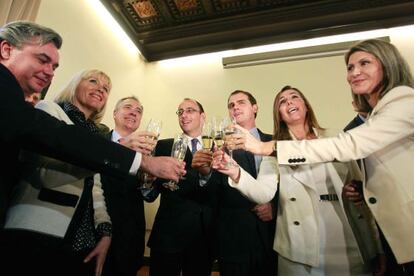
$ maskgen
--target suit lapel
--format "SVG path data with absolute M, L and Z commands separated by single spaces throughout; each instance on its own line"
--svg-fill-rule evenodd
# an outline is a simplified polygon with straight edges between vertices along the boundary
M 191 150 L 189 146 L 187 146 L 187 149 L 184 160 L 186 163 L 186 167 L 191 167 L 192 159 L 192 154 Z
M 250 174 L 255 178 L 257 178 L 257 172 L 254 155 L 251 153 L 246 151 L 243 153 L 245 153 L 247 161 L 250 167 Z
M 303 185 L 313 190 L 315 190 L 315 180 L 313 176 L 312 171 L 309 166 L 310 165 L 305 165 L 296 167 L 292 168 L 289 168 L 293 171 L 291 176 Z
M 344 163 L 335 162 L 333 163 L 326 163 L 327 173 L 331 180 L 334 187 L 335 191 L 338 196 L 341 205 L 343 205 L 342 196 L 342 189 L 344 184 L 348 179 L 347 180 L 349 170 L 348 166 Z

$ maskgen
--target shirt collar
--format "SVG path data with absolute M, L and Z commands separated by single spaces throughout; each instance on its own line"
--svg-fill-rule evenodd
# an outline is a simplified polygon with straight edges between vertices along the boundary
M 187 138 L 189 142 L 190 141 L 193 140 L 191 139 L 197 138 L 200 143 L 201 143 L 201 135 L 200 135 L 196 137 L 191 137 L 187 135 L 184 133 L 183 132 L 183 136 Z
M 260 134 L 257 128 L 255 127 L 249 130 L 249 132 L 256 138 L 260 140 Z
M 366 121 L 366 117 L 363 116 L 359 114 L 357 114 L 360 119 L 364 122 Z
M 116 142 L 118 142 L 119 139 L 124 138 L 115 130 L 112 131 L 111 141 Z

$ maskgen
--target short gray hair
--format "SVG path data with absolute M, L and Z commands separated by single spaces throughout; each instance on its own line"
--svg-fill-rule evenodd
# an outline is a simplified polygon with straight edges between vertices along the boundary
M 129 96 L 127 97 L 121 98 L 121 99 L 117 101 L 116 106 L 115 104 L 114 112 L 118 111 L 121 107 L 124 101 L 129 100 L 133 100 L 139 103 L 140 104 L 141 104 L 143 110 L 143 108 L 142 104 L 139 100 L 138 97 L 134 96 Z
M 31 44 L 44 45 L 49 43 L 53 43 L 57 49 L 60 49 L 62 42 L 62 37 L 58 33 L 51 29 L 32 22 L 24 21 L 15 21 L 7 24 L 0 28 L 0 42 L 4 41 L 8 42 L 19 49 L 26 45 Z

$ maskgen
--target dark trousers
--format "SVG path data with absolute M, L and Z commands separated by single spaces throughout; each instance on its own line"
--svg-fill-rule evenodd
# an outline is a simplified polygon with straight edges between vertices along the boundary
M 386 275 L 389 276 L 414 276 L 414 262 L 410 262 L 402 264 L 398 264 L 394 254 L 393 253 L 386 239 L 378 225 L 377 225 L 379 230 L 381 242 L 383 247 L 386 259 Z M 410 238 L 412 237 L 408 237 L 406 238 Z
M 0 239 L 0 250 L 3 257 L 0 268 L 0 275 L 21 276 L 33 275 L 50 276 L 74 276 L 93 276 L 95 269 L 95 261 L 93 260 L 87 263 L 82 262 L 89 252 L 74 252 L 66 250 L 61 247 L 59 239 L 53 237 L 38 235 L 35 238 L 33 234 L 19 233 L 19 231 L 9 231 L 17 233 L 8 233 L 5 237 L 3 232 Z
M 171 253 L 151 248 L 150 261 L 150 276 L 211 276 L 212 263 L 213 262 L 211 252 L 208 245 L 205 241 L 195 241 L 190 246 L 178 252 Z
M 273 250 L 266 249 L 259 247 L 255 252 L 251 252 L 250 259 L 244 258 L 244 261 L 232 261 L 221 259 L 219 261 L 219 266 L 220 276 L 277 276 L 277 253 Z

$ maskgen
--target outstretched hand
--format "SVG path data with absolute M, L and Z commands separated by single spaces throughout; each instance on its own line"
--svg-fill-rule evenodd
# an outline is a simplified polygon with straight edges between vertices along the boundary
M 141 166 L 140 168 L 144 171 L 156 177 L 179 182 L 180 177 L 186 175 L 185 166 L 185 162 L 177 160 L 176 158 L 162 156 L 156 157 L 142 155 Z
M 217 150 L 213 153 L 213 157 L 212 168 L 230 177 L 233 181 L 238 182 L 240 177 L 240 167 L 238 166 L 228 166 L 230 160 L 230 156 L 225 153 L 225 152 L 221 150 Z M 232 160 L 233 164 L 236 161 Z
M 119 143 L 133 150 L 141 153 L 149 156 L 155 147 L 156 143 L 156 134 L 152 132 L 146 131 L 137 131 L 125 137 L 120 139 Z
M 234 125 L 234 126 L 237 130 L 235 134 L 229 135 L 225 137 L 225 139 L 226 147 L 231 150 L 240 149 L 248 151 L 254 154 L 262 154 L 262 142 L 254 137 L 248 130 L 238 125 Z

